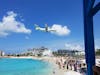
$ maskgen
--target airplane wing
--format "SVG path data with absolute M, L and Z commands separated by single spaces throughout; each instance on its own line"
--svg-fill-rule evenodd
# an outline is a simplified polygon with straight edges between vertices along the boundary
M 49 28 L 48 27 L 48 32 L 55 32 L 57 31 Z
M 56 32 L 56 30 L 52 30 L 50 27 L 49 28 L 47 24 L 45 24 L 45 28 L 46 32 Z
M 56 32 L 56 30 L 48 30 L 48 32 Z

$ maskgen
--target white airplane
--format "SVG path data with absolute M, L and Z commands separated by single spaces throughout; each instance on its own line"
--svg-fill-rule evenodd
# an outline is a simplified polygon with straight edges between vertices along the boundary
M 34 24 L 35 26 L 35 30 L 38 30 L 46 32 L 55 32 L 57 30 L 53 30 L 49 28 L 47 24 L 45 24 L 45 28 L 40 27 L 36 24 Z

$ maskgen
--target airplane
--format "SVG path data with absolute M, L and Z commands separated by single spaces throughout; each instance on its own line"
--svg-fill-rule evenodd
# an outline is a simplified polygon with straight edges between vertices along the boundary
M 53 30 L 49 28 L 47 24 L 45 24 L 45 28 L 40 27 L 38 26 L 40 25 L 34 24 L 35 26 L 35 30 L 38 30 L 46 32 L 55 32 L 57 30 Z

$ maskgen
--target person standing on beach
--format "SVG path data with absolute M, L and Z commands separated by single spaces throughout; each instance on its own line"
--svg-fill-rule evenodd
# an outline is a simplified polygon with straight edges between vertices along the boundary
M 77 71 L 77 64 L 75 62 L 74 67 L 74 71 Z

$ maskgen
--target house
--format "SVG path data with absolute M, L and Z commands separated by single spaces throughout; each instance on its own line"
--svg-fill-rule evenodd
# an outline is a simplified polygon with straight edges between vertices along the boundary
M 4 56 L 6 54 L 4 52 L 0 50 L 0 56 Z

